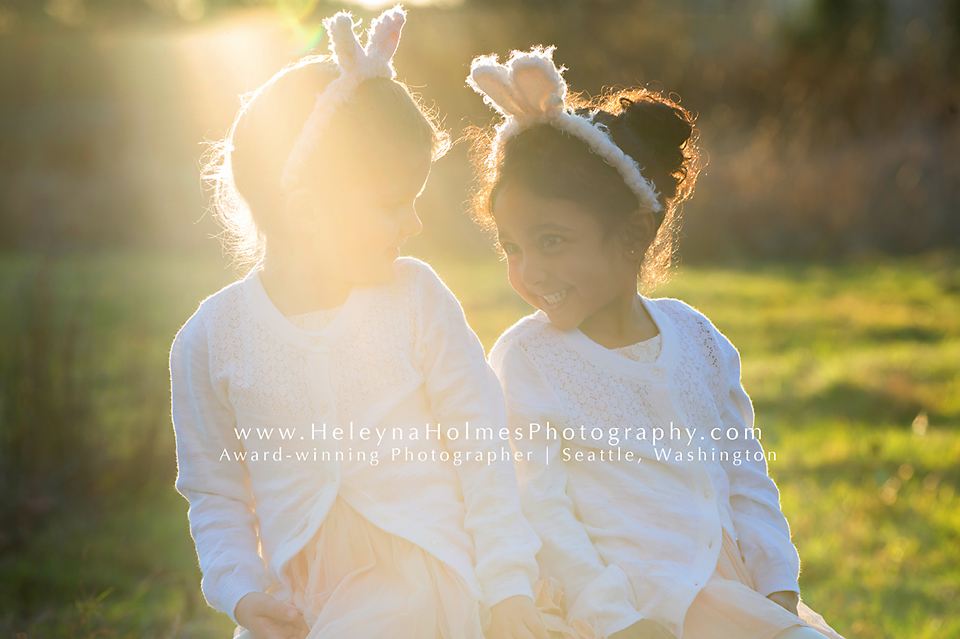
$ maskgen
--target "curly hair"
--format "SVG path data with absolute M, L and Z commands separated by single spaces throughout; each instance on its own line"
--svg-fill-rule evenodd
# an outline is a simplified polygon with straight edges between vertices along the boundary
M 584 142 L 548 124 L 538 124 L 522 131 L 496 148 L 494 125 L 470 128 L 466 135 L 472 142 L 470 154 L 475 171 L 475 180 L 470 199 L 470 213 L 474 222 L 491 236 L 496 234 L 494 203 L 499 192 L 509 183 L 517 183 L 544 197 L 569 199 L 583 205 L 596 214 L 608 235 L 621 231 L 638 206 L 637 199 L 615 168 L 609 165 Z M 692 196 L 696 179 L 702 167 L 698 144 L 699 133 L 694 127 L 694 116 L 669 97 L 643 88 L 610 89 L 591 100 L 581 94 L 567 97 L 567 104 L 583 117 L 593 113 L 593 121 L 605 127 L 616 145 L 639 164 L 643 176 L 655 184 L 662 210 L 655 214 L 656 232 L 638 269 L 638 281 L 643 290 L 651 290 L 667 280 L 674 257 L 680 224 L 681 203 Z

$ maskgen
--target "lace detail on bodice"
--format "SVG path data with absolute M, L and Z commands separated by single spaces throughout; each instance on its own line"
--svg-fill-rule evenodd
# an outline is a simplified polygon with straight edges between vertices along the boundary
M 287 316 L 288 320 L 300 329 L 309 332 L 317 332 L 321 331 L 329 325 L 335 318 L 343 306 L 302 314 Z
M 305 353 L 286 344 L 254 317 L 246 298 L 246 290 L 239 283 L 232 288 L 207 300 L 205 316 L 210 343 L 211 375 L 214 381 L 228 382 L 229 401 L 238 410 L 261 414 L 307 417 L 313 415 L 304 374 L 308 363 Z
M 633 427 L 669 426 L 669 416 L 659 414 L 646 382 L 626 375 L 620 375 L 587 358 L 569 344 L 548 323 L 530 323 L 518 337 L 519 345 L 552 386 L 558 400 L 562 403 L 574 426 Z M 669 373 L 669 384 L 676 390 L 671 392 L 675 407 L 689 427 L 696 427 L 702 433 L 720 425 L 719 415 L 723 412 L 729 390 L 725 385 L 725 370 L 716 339 L 712 334 L 705 318 L 685 304 L 671 300 L 658 301 L 659 306 L 675 324 L 678 354 L 677 364 Z M 637 361 L 653 362 L 659 355 L 662 338 L 658 337 L 614 351 Z
M 424 379 L 416 358 L 417 332 L 421 322 L 421 298 L 417 281 L 418 273 L 412 266 L 397 268 L 396 276 L 391 285 L 379 288 L 366 313 L 343 333 L 333 348 L 330 368 L 331 382 L 336 395 L 339 412 L 348 414 L 355 409 L 414 384 L 419 384 Z
M 282 340 L 258 319 L 246 298 L 248 294 L 240 282 L 207 300 L 204 315 L 210 340 L 211 374 L 215 381 L 228 382 L 230 403 L 238 410 L 265 415 L 279 415 L 313 419 L 319 407 L 312 406 L 306 382 L 309 364 L 306 352 Z M 416 266 L 398 266 L 394 281 L 376 289 L 366 313 L 344 330 L 331 346 L 329 361 L 329 380 L 341 415 L 403 388 L 422 383 L 423 376 L 416 358 L 416 346 L 421 315 Z M 339 309 L 330 309 L 287 318 L 298 328 L 312 332 L 321 331 L 334 320 Z
M 617 353 L 635 361 L 642 363 L 652 363 L 656 361 L 661 349 L 661 338 L 659 334 L 652 338 L 623 347 L 612 349 Z
M 580 426 L 621 429 L 628 426 L 647 428 L 661 425 L 662 421 L 645 385 L 639 380 L 614 375 L 583 356 L 566 342 L 557 331 L 545 324 L 538 330 L 531 331 L 520 338 L 520 346 L 552 386 L 558 400 L 566 410 L 561 411 L 570 417 L 570 423 L 563 425 L 576 428 Z
M 678 363 L 674 372 L 675 383 L 680 391 L 676 396 L 677 408 L 686 418 L 690 424 L 702 429 L 720 426 L 719 417 L 723 412 L 728 399 L 729 389 L 726 385 L 726 371 L 717 340 L 712 333 L 712 326 L 706 318 L 681 302 L 672 301 L 661 306 L 662 310 L 670 317 L 677 329 L 677 335 L 680 343 Z

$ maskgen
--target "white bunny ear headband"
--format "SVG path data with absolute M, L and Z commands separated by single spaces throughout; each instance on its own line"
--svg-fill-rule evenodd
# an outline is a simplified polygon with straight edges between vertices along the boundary
M 555 47 L 544 48 L 536 47 L 529 52 L 514 51 L 504 66 L 499 63 L 496 56 L 481 56 L 473 60 L 467 83 L 482 96 L 487 103 L 504 116 L 504 120 L 495 128 L 497 133 L 494 143 L 494 153 L 511 137 L 533 125 L 547 123 L 582 140 L 596 153 L 617 170 L 643 207 L 655 212 L 661 211 L 656 191 L 650 181 L 643 177 L 636 161 L 625 153 L 614 143 L 605 126 L 577 114 L 565 102 L 567 86 L 562 76 L 563 68 L 557 69 L 552 57 Z
M 304 125 L 287 159 L 281 179 L 281 187 L 285 193 L 298 185 L 300 173 L 312 153 L 316 151 L 322 132 L 340 105 L 350 97 L 360 83 L 367 79 L 376 77 L 395 78 L 396 74 L 392 64 L 407 13 L 398 5 L 383 13 L 371 23 L 367 38 L 367 45 L 362 47 L 355 33 L 352 15 L 344 11 L 324 20 L 323 24 L 329 35 L 331 53 L 340 70 L 339 76 L 331 82 L 322 93 L 318 93 L 314 108 Z

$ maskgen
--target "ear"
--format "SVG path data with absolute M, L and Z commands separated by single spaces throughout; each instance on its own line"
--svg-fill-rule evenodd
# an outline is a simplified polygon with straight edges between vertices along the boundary
M 653 213 L 647 209 L 637 209 L 632 213 L 623 230 L 621 237 L 623 241 L 624 248 L 630 259 L 642 260 L 656 235 L 656 224 Z

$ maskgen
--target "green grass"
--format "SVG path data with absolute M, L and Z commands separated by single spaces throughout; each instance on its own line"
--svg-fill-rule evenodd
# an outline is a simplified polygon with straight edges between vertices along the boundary
M 960 637 L 960 618 L 954 613 L 960 588 L 960 292 L 957 256 L 941 255 L 902 261 L 882 260 L 836 266 L 763 266 L 736 268 L 684 268 L 655 295 L 681 298 L 705 313 L 742 353 L 744 386 L 753 399 L 765 447 L 778 455 L 770 464 L 802 561 L 803 599 L 847 638 Z M 47 315 L 53 345 L 72 333 L 73 362 L 89 403 L 83 426 L 88 447 L 102 464 L 84 499 L 72 499 L 68 489 L 47 495 L 55 504 L 36 517 L 26 543 L 0 553 L 0 637 L 230 637 L 232 623 L 206 605 L 199 590 L 200 576 L 186 518 L 187 503 L 174 490 L 174 441 L 169 419 L 168 350 L 176 331 L 204 298 L 234 278 L 219 259 L 164 254 L 69 256 L 51 262 L 47 306 L 36 300 L 34 279 L 41 258 L 0 253 L 0 292 L 8 303 L 0 311 L 0 355 L 22 353 L 30 307 Z M 503 266 L 491 255 L 467 261 L 438 256 L 429 260 L 462 302 L 468 319 L 488 351 L 501 331 L 531 310 L 508 287 Z M 0 407 L 13 405 L 18 395 L 0 387 Z M 138 472 L 146 477 L 132 490 L 129 483 Z M 71 425 L 43 424 L 53 432 Z

